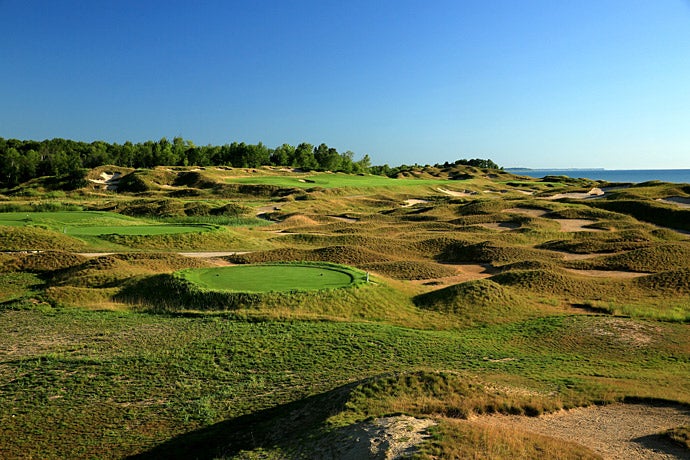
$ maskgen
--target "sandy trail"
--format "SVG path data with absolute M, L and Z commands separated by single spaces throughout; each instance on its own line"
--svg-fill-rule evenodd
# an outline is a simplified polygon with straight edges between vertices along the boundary
M 592 228 L 586 227 L 596 223 L 596 220 L 586 219 L 550 219 L 559 223 L 563 232 L 582 232 L 584 231 L 595 232 L 606 231 L 602 229 Z M 539 217 L 544 217 L 549 211 L 537 208 L 510 208 L 502 210 L 503 212 L 519 214 L 534 218 Z
M 595 223 L 598 221 L 587 219 L 552 219 L 561 225 L 561 231 L 566 232 L 581 232 L 585 231 L 592 232 L 600 232 L 605 230 L 596 228 L 592 228 L 586 227 Z
M 671 204 L 679 207 L 686 208 L 690 208 L 690 198 L 675 196 L 669 197 L 662 199 L 656 200 L 667 204 Z
M 403 207 L 411 207 L 417 204 L 420 204 L 429 203 L 429 201 L 420 199 L 407 199 L 402 206 Z
M 650 275 L 651 273 L 624 271 L 602 270 L 587 270 L 569 269 L 565 269 L 565 271 L 578 275 L 601 278 L 629 279 L 634 278 Z
M 452 276 L 434 279 L 412 280 L 410 282 L 411 284 L 422 285 L 428 285 L 432 283 L 436 289 L 440 289 L 446 286 L 462 283 L 468 281 L 476 280 L 490 277 L 494 274 L 487 265 L 477 264 L 453 264 L 452 267 L 456 268 L 457 274 Z
M 470 196 L 477 195 L 477 192 L 470 191 L 466 191 L 462 192 L 454 191 L 442 188 L 437 188 L 438 191 L 447 195 L 457 197 L 466 197 Z
M 609 460 L 646 459 L 690 459 L 690 451 L 659 435 L 668 429 L 684 425 L 690 425 L 690 409 L 679 405 L 613 404 L 606 406 L 596 406 L 574 409 L 536 417 L 493 415 L 483 415 L 472 419 L 473 423 L 491 426 L 503 426 L 537 433 L 578 443 L 589 448 Z

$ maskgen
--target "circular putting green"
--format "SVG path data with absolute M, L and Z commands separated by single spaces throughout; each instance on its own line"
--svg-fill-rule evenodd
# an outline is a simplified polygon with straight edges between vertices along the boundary
M 364 275 L 347 267 L 322 264 L 262 264 L 258 265 L 245 265 L 225 267 L 194 269 L 189 269 L 178 272 L 182 277 L 204 289 L 239 292 L 257 292 L 334 289 L 348 286 L 362 279 Z

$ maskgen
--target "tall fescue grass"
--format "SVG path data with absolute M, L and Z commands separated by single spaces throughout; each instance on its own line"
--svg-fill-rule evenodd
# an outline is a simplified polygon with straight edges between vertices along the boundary
M 424 444 L 417 458 L 422 459 L 489 459 L 498 460 L 529 459 L 577 460 L 602 459 L 602 457 L 583 446 L 574 443 L 515 429 L 472 423 L 465 421 L 445 418 L 440 420 L 439 425 L 431 429 L 432 439 Z

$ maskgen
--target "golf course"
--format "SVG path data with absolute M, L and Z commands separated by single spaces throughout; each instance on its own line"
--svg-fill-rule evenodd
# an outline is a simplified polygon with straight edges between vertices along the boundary
M 690 210 L 683 205 L 690 197 L 690 185 L 659 182 L 615 183 L 563 177 L 529 178 L 494 168 L 449 164 L 408 167 L 386 175 L 305 170 L 274 166 L 243 168 L 225 166 L 132 168 L 107 166 L 90 169 L 76 189 L 47 175 L 1 190 L 0 215 L 0 456 L 7 458 L 244 458 L 381 458 L 401 451 L 420 458 L 613 458 L 621 452 L 630 458 L 653 458 L 654 452 L 687 457 L 690 428 Z

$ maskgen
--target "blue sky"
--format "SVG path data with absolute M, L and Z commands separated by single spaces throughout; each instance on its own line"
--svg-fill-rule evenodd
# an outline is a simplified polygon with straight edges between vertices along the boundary
M 489 158 L 506 167 L 604 167 L 613 169 L 690 168 L 690 2 L 679 0 L 454 0 L 450 1 L 372 0 L 121 1 L 58 1 L 0 0 L 0 138 L 40 139 L 59 137 L 85 141 L 134 142 L 181 136 L 200 145 L 241 141 L 276 146 L 285 142 L 295 145 L 304 141 L 370 155 L 374 164 L 430 164 L 464 158 Z

